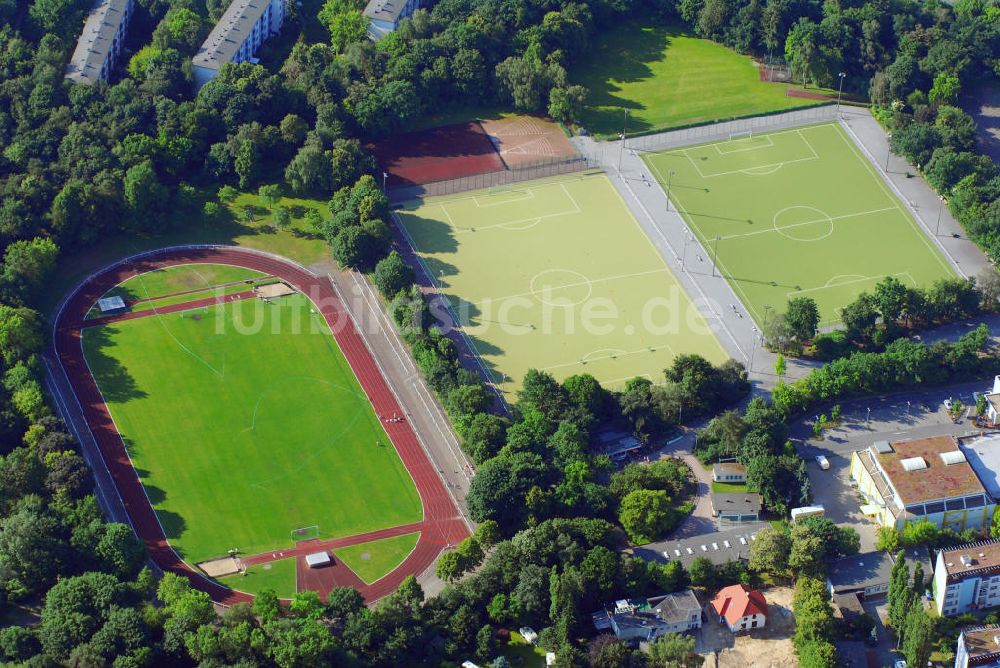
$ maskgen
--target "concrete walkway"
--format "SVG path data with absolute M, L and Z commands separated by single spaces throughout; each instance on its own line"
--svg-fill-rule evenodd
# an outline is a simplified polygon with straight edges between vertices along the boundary
M 775 355 L 763 348 L 760 333 L 728 282 L 713 269 L 710 252 L 700 244 L 640 158 L 641 153 L 725 139 L 732 133 L 750 130 L 765 131 L 838 120 L 918 222 L 920 228 L 942 252 L 960 275 L 974 276 L 990 264 L 985 255 L 970 241 L 931 188 L 922 178 L 915 177 L 916 169 L 897 156 L 891 156 L 885 170 L 888 145 L 886 133 L 866 109 L 828 106 L 662 133 L 621 141 L 599 142 L 589 137 L 576 137 L 573 141 L 584 156 L 608 171 L 614 184 L 667 264 L 690 295 L 730 355 L 748 366 L 755 393 L 765 393 L 778 383 L 774 369 Z M 785 380 L 796 380 L 821 363 L 789 359 Z

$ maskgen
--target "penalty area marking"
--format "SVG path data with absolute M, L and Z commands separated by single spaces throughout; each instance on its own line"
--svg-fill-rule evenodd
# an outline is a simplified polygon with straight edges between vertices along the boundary
M 668 344 L 664 343 L 657 346 L 651 346 L 629 351 L 623 349 L 611 348 L 602 348 L 591 351 L 582 356 L 579 360 L 544 367 L 540 370 L 547 371 L 576 366 L 584 366 L 589 363 L 598 362 L 610 359 L 619 359 L 619 358 L 659 352 L 665 350 L 675 357 L 677 355 L 675 350 Z M 636 376 L 644 374 L 632 374 L 625 379 Z
M 890 277 L 906 277 L 911 285 L 916 286 L 917 284 L 912 275 L 907 271 L 890 274 L 870 276 L 865 276 L 857 274 L 837 275 L 830 279 L 822 286 L 790 291 L 786 293 L 787 297 L 829 289 L 841 287 L 869 281 L 875 281 Z M 835 282 L 837 279 L 850 277 L 848 276 L 853 276 L 857 277 L 850 280 Z
M 766 139 L 768 144 L 760 145 L 753 145 L 745 147 L 736 148 L 732 150 L 723 151 L 719 146 L 727 145 L 731 142 L 743 142 L 748 140 L 752 142 L 758 141 L 753 138 L 746 138 L 731 140 L 728 142 L 719 142 L 712 145 L 721 156 L 756 150 L 763 148 L 769 148 L 774 146 L 774 142 L 769 135 L 763 135 L 760 139 Z

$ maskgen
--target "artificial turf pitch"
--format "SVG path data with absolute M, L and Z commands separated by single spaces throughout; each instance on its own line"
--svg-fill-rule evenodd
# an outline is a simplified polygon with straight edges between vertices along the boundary
M 318 524 L 320 537 L 340 537 L 421 520 L 422 510 L 417 490 L 326 324 L 303 295 L 294 295 L 267 304 L 251 299 L 186 312 L 146 317 L 83 330 L 83 348 L 88 362 L 170 543 L 189 564 L 225 554 L 231 547 L 250 554 L 292 545 L 291 530 Z
M 405 232 L 440 291 L 448 299 L 492 379 L 508 394 L 517 390 L 528 368 L 547 370 L 559 379 L 587 372 L 610 387 L 621 387 L 625 381 L 640 374 L 660 382 L 663 371 L 679 353 L 698 353 L 718 364 L 728 356 L 604 173 L 594 172 L 527 182 L 508 187 L 434 198 L 410 204 L 397 213 Z
M 670 184 L 669 197 L 710 255 L 699 264 L 688 250 L 686 261 L 691 270 L 708 273 L 717 247 L 718 266 L 759 325 L 771 315 L 784 311 L 788 298 L 807 295 L 817 301 L 823 326 L 839 323 L 839 310 L 886 276 L 894 276 L 909 286 L 926 286 L 939 278 L 955 276 L 950 265 L 839 124 L 827 123 L 644 155 L 645 162 L 662 185 Z

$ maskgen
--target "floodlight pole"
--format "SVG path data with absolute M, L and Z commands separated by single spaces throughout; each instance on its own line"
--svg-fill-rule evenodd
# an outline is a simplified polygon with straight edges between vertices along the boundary
M 713 278 L 716 274 L 716 266 L 718 262 L 718 244 L 721 237 L 717 235 L 715 238 L 714 249 L 714 254 L 712 274 Z
M 623 130 L 620 136 L 621 141 L 618 160 L 618 169 L 619 177 L 621 174 L 621 167 L 623 152 L 624 148 L 627 129 L 628 108 L 624 108 L 624 119 Z
M 685 230 L 684 237 L 684 244 L 682 256 L 681 261 L 681 265 L 682 271 L 686 271 L 686 255 L 688 244 L 690 240 L 690 234 Z
M 758 334 L 758 329 L 754 326 L 752 329 L 753 335 L 752 346 L 750 356 L 748 362 L 748 377 L 752 374 L 753 370 L 753 364 L 757 342 Z
M 888 172 L 890 156 L 891 156 L 891 145 L 892 133 L 887 133 L 887 154 L 884 172 Z
M 667 203 L 667 211 L 670 212 L 670 194 L 672 178 L 674 174 L 674 170 L 668 170 L 668 179 L 666 191 Z
M 942 214 L 944 206 L 947 202 L 946 198 L 942 196 L 939 196 L 939 208 L 935 232 L 935 236 L 939 236 L 939 231 Z
M 386 171 L 383 171 L 383 191 L 387 196 L 387 177 L 388 175 Z
M 846 77 L 846 73 L 841 72 L 838 74 L 839 80 L 838 98 L 837 105 L 837 114 L 840 115 L 841 105 L 841 101 L 843 84 Z

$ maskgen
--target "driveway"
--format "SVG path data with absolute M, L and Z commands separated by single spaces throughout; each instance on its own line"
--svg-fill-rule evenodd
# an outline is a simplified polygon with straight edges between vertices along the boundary
M 962 436 L 979 432 L 971 421 L 964 419 L 957 424 L 952 421 L 942 406 L 945 399 L 960 399 L 968 405 L 974 405 L 971 392 L 992 389 L 990 380 L 983 380 L 932 390 L 850 401 L 842 403 L 842 417 L 839 426 L 825 431 L 823 441 L 811 440 L 811 428 L 815 415 L 791 425 L 791 436 L 801 456 L 806 459 L 814 500 L 826 508 L 826 515 L 838 524 L 853 526 L 860 534 L 862 552 L 874 550 L 875 526 L 860 514 L 861 497 L 851 483 L 849 474 L 851 453 L 866 448 L 877 440 L 899 441 L 947 434 Z M 832 466 L 829 470 L 821 470 L 815 461 L 815 455 L 825 455 Z

